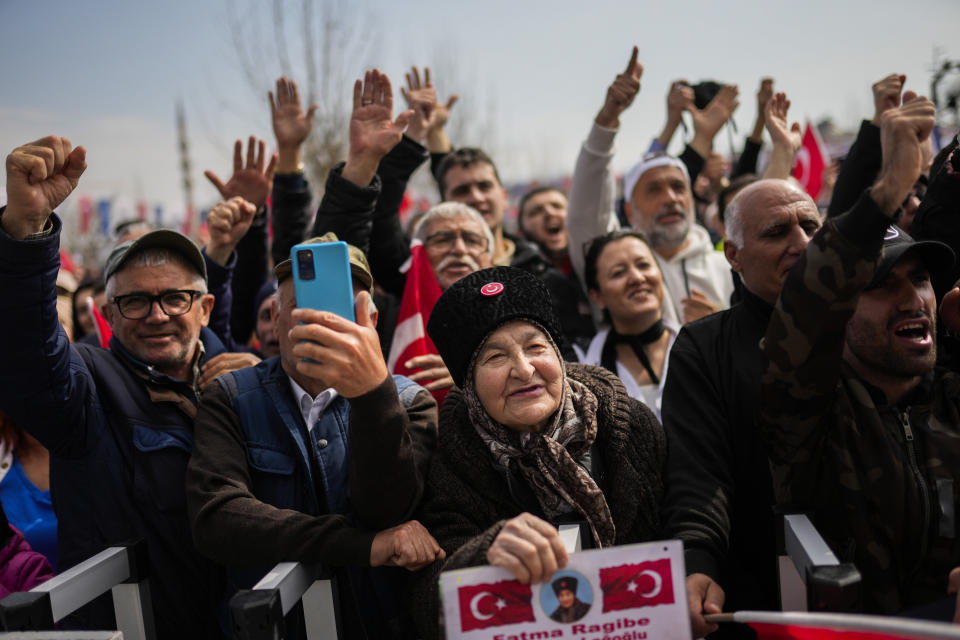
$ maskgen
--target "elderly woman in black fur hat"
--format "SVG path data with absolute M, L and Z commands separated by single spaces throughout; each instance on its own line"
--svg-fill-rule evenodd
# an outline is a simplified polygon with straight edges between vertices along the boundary
M 439 561 L 413 576 L 412 607 L 421 632 L 427 639 L 439 636 L 437 576 L 441 571 L 489 564 L 504 567 L 523 583 L 544 582 L 567 563 L 567 554 L 557 532 L 557 524 L 586 522 L 596 548 L 652 540 L 658 532 L 665 442 L 662 428 L 648 407 L 629 396 L 617 376 L 599 367 L 562 362 L 560 355 L 561 332 L 553 312 L 549 293 L 539 280 L 525 271 L 504 266 L 471 273 L 447 289 L 433 309 L 426 329 L 457 385 L 447 397 L 440 411 L 440 448 L 434 455 L 418 517 L 445 550 L 446 561 Z

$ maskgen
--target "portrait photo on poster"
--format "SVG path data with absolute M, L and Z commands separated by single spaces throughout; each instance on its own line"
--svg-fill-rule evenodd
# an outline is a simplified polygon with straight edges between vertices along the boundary
M 549 584 L 544 584 L 540 590 L 540 603 L 543 611 L 554 621 L 564 623 L 570 623 L 578 621 L 588 614 L 594 599 L 592 588 L 588 579 L 579 572 L 568 570 L 561 570 L 555 574 Z

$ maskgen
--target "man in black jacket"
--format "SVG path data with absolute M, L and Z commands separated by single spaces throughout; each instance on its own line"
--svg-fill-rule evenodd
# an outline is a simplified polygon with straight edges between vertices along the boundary
M 759 345 L 787 272 L 820 225 L 816 204 L 801 190 L 782 180 L 763 180 L 748 186 L 736 196 L 727 209 L 726 258 L 743 282 L 744 300 L 729 309 L 684 326 L 673 346 L 663 398 L 663 421 L 668 440 L 663 537 L 684 539 L 691 624 L 697 638 L 717 628 L 704 622 L 703 614 L 726 609 L 777 609 L 772 485 L 765 452 L 755 425 L 761 376 L 767 364 Z M 720 632 L 736 634 L 743 630 L 726 627 Z
M 102 309 L 114 333 L 108 348 L 69 344 L 56 316 L 56 279 L 62 223 L 53 210 L 72 192 L 86 166 L 83 146 L 75 148 L 64 138 L 51 136 L 17 148 L 6 158 L 8 206 L 0 211 L 0 317 L 4 318 L 0 338 L 0 408 L 51 451 L 51 488 L 57 511 L 61 570 L 71 567 L 113 544 L 139 537 L 147 541 L 153 610 L 158 638 L 219 637 L 215 600 L 222 583 L 222 571 L 195 551 L 188 530 L 183 480 L 193 441 L 192 425 L 199 396 L 197 384 L 202 364 L 225 350 L 219 339 L 207 327 L 215 297 L 209 294 L 203 256 L 190 239 L 170 230 L 158 230 L 114 249 L 105 268 L 107 303 Z M 96 629 L 111 628 L 113 615 L 96 607 L 83 627 Z

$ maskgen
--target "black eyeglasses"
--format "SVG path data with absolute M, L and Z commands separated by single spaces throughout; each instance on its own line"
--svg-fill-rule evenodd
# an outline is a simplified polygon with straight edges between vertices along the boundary
M 137 320 L 148 317 L 152 311 L 153 303 L 157 302 L 164 313 L 168 316 L 172 317 L 184 315 L 190 311 L 195 297 L 203 295 L 203 292 L 196 290 L 168 290 L 156 295 L 149 295 L 142 293 L 137 293 L 115 296 L 112 302 L 117 305 L 121 315 L 126 319 Z
M 487 247 L 487 241 L 485 237 L 469 231 L 459 230 L 461 231 L 440 231 L 427 236 L 423 244 L 428 248 L 446 251 L 453 247 L 458 237 L 462 239 L 468 253 L 475 254 L 483 252 Z

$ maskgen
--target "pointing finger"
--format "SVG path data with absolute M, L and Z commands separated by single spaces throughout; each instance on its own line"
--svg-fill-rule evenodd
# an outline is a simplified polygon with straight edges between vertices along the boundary
M 634 67 L 637 63 L 638 55 L 638 47 L 633 45 L 631 56 L 625 71 L 626 74 L 632 74 Z

